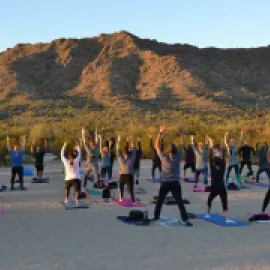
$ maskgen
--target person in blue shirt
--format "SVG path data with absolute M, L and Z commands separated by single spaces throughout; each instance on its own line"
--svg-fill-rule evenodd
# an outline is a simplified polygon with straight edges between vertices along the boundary
M 11 157 L 12 168 L 11 169 L 11 190 L 14 190 L 14 185 L 16 174 L 18 174 L 20 183 L 20 189 L 22 190 L 26 189 L 24 188 L 23 177 L 23 167 L 22 163 L 23 159 L 25 145 L 25 141 L 26 137 L 24 136 L 23 135 L 21 148 L 17 145 L 14 146 L 13 151 L 10 146 L 10 140 L 8 136 L 7 139 L 7 147 Z

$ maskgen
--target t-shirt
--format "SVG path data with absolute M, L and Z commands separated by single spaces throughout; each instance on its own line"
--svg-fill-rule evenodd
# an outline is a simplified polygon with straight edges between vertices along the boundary
M 194 151 L 192 147 L 187 147 L 189 148 L 185 148 L 185 160 L 186 164 L 194 164 L 195 162 L 195 155 Z
M 118 151 L 117 154 L 119 166 L 119 174 L 133 174 L 134 167 L 134 163 L 136 159 L 136 150 L 132 150 L 130 156 L 126 158 Z
M 242 155 L 242 159 L 245 161 L 250 161 L 251 159 L 251 154 L 252 152 L 254 156 L 255 155 L 255 151 L 254 148 L 251 147 L 247 145 L 245 145 L 241 147 L 240 146 L 239 153 L 240 154 Z
M 229 164 L 230 165 L 237 165 L 238 163 L 237 151 L 236 147 L 229 146 L 228 152 Z
M 36 165 L 43 165 L 44 161 L 45 152 L 44 150 L 40 150 L 39 152 L 34 151 L 36 152 L 34 152 L 35 162 Z
M 212 189 L 220 189 L 224 188 L 225 189 L 224 177 L 226 168 L 225 160 L 224 159 L 220 159 L 221 163 L 219 167 L 214 166 L 214 159 L 210 161 L 211 177 L 211 185 Z
M 160 180 L 161 178 L 161 182 L 166 182 L 179 181 L 180 179 L 180 164 L 183 154 L 181 149 L 180 152 L 179 150 L 175 156 L 174 154 L 171 158 L 170 156 L 159 151 L 157 153 L 161 161 L 162 170 Z
M 22 165 L 22 161 L 24 153 L 24 150 L 19 150 L 21 151 L 16 152 L 12 150 L 9 151 L 11 157 L 12 167 L 21 167 Z
M 86 151 L 87 155 L 87 163 L 98 163 L 99 155 L 99 147 L 100 146 L 96 145 L 95 148 L 93 148 L 89 146 L 85 146 Z
M 268 147 L 265 145 L 263 145 L 258 151 L 258 157 L 259 161 L 258 159 L 259 163 L 258 161 L 260 167 L 265 166 L 269 165 L 268 164 L 268 161 L 267 154 L 270 149 L 268 151 Z
M 101 168 L 111 167 L 109 166 L 111 166 L 111 156 L 108 154 L 104 154 L 106 155 L 102 155 L 101 160 Z
M 201 151 L 198 150 L 197 147 L 194 146 L 193 148 L 194 150 L 196 161 L 196 169 L 198 170 L 205 169 L 207 167 L 208 153 L 209 146 L 206 144 L 204 149 Z
M 65 148 L 64 145 L 61 150 L 61 159 L 64 165 L 65 171 L 65 181 L 71 180 L 74 179 L 79 179 L 80 181 L 80 169 L 81 151 L 79 147 L 78 149 L 78 154 L 76 158 L 76 159 L 73 160 L 73 164 L 71 164 L 71 161 L 64 156 L 64 152 Z

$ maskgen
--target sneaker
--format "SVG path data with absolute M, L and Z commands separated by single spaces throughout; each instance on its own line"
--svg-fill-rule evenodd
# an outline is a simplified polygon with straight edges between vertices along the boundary
M 23 186 L 24 187 L 20 187 L 20 191 L 21 190 L 23 191 L 27 189 Z
M 210 215 L 208 214 L 206 214 L 205 217 L 205 218 L 209 219 L 207 218 L 210 218 Z
M 193 224 L 191 222 L 187 221 L 184 223 L 184 226 L 189 227 L 193 227 Z

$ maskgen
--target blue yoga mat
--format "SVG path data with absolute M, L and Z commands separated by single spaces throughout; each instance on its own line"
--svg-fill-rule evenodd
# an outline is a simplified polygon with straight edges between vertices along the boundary
M 23 174 L 25 175 L 23 176 L 33 176 L 34 174 L 34 169 L 32 168 L 24 168 Z
M 155 178 L 153 179 L 149 179 L 150 182 L 155 183 L 160 183 L 160 179 L 159 178 Z
M 234 221 L 233 223 L 226 223 L 225 217 L 220 215 L 221 214 L 216 213 L 212 213 L 209 218 L 206 218 L 205 215 L 207 214 L 196 214 L 196 217 L 199 219 L 204 220 L 208 222 L 210 222 L 223 227 L 238 227 L 247 226 L 248 224 L 248 223 L 241 221 L 233 219 L 230 219 Z
M 245 183 L 249 184 L 249 185 L 261 187 L 270 188 L 270 184 L 262 183 L 258 182 L 260 183 L 256 183 L 254 180 L 254 182 L 246 181 Z
M 126 216 L 117 216 L 117 219 L 122 222 L 130 225 L 145 226 L 149 226 L 151 224 L 151 220 L 149 219 L 146 221 L 135 221 L 131 220 Z

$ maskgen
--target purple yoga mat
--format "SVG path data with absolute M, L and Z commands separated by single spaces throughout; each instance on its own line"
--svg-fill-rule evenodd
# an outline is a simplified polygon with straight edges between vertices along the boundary
M 265 183 L 259 183 L 261 182 L 257 183 L 254 181 L 255 182 L 246 181 L 245 183 L 249 184 L 250 185 L 257 186 L 261 187 L 270 188 L 270 185 Z
M 145 207 L 145 205 L 141 203 L 133 203 L 132 200 L 128 199 L 124 199 L 123 201 L 116 200 L 113 202 L 123 207 Z
M 183 181 L 187 183 L 195 183 L 195 181 L 194 177 L 190 177 L 192 176 L 183 178 Z M 209 183 L 211 180 L 211 179 L 209 176 L 208 179 Z
M 0 215 L 4 214 L 3 213 L 3 209 L 1 207 L 0 209 Z
M 263 214 L 260 212 L 248 212 L 249 214 L 254 215 Z M 264 214 L 270 217 L 270 212 L 265 212 Z
M 185 186 L 186 188 L 195 192 L 205 192 L 205 186 L 203 185 L 197 185 L 196 189 L 194 189 L 194 184 L 189 184 Z
M 160 183 L 160 179 L 159 178 L 155 178 L 153 179 L 148 179 L 150 182 L 155 183 Z

